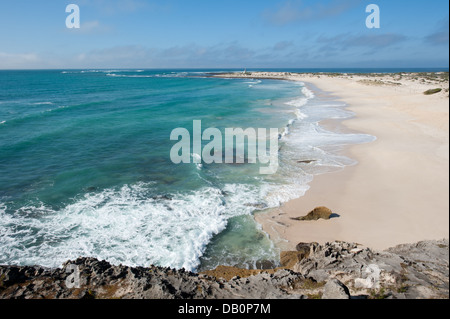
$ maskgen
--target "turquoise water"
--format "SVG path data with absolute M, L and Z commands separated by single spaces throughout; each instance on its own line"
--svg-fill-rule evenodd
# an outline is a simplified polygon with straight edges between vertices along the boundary
M 264 264 L 278 262 L 278 251 L 250 216 L 257 209 L 276 206 L 305 192 L 313 175 L 353 164 L 351 160 L 337 155 L 334 148 L 343 145 L 369 141 L 370 137 L 364 135 L 331 133 L 321 129 L 317 123 L 323 118 L 344 118 L 352 116 L 342 105 L 326 98 L 318 99 L 300 83 L 268 80 L 233 80 L 206 78 L 202 72 L 130 70 L 82 70 L 76 71 L 0 71 L 0 264 L 37 264 L 51 267 L 60 266 L 64 261 L 82 256 L 90 256 L 133 266 L 147 266 L 151 264 L 194 270 L 225 264 L 246 267 L 259 267 Z M 203 128 L 214 127 L 223 130 L 228 127 L 278 128 L 282 137 L 280 141 L 280 169 L 276 175 L 260 176 L 258 164 L 174 165 L 170 159 L 170 151 L 175 142 L 169 140 L 172 129 L 181 127 L 192 131 L 193 120 L 201 120 Z M 305 158 L 317 160 L 307 167 L 300 167 L 298 161 Z

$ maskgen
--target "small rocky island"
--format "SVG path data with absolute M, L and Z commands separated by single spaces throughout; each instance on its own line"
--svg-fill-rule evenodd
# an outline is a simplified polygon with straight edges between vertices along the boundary
M 91 258 L 80 258 L 74 261 L 68 261 L 60 269 L 48 269 L 37 266 L 0 266 L 0 299 L 419 299 L 449 299 L 449 240 L 425 241 L 414 244 L 402 245 L 384 251 L 378 252 L 354 243 L 334 242 L 321 245 L 314 243 L 300 243 L 297 247 L 297 251 L 282 253 L 281 259 L 283 266 L 276 269 L 262 270 L 248 270 L 225 267 L 199 274 L 178 270 L 153 266 L 148 268 L 120 266 L 114 266 L 107 262 Z M 68 287 L 69 277 L 74 275 L 68 269 L 77 269 L 79 276 L 78 287 Z

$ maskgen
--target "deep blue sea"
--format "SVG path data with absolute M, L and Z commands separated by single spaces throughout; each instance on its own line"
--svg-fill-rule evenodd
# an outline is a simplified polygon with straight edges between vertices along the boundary
M 0 71 L 0 264 L 39 265 L 58 268 L 65 260 L 88 256 L 133 266 L 148 266 L 152 264 L 192 270 L 209 269 L 221 265 L 255 268 L 279 263 L 279 252 L 251 215 L 258 210 L 275 207 L 306 192 L 314 175 L 341 169 L 356 162 L 341 155 L 340 151 L 345 145 L 373 141 L 373 136 L 328 131 L 318 124 L 325 119 L 345 119 L 353 116 L 343 104 L 325 93 L 302 83 L 286 81 L 208 78 L 202 70 L 52 70 L 48 71 Z M 273 175 L 260 175 L 258 164 L 173 164 L 170 159 L 170 151 L 175 142 L 169 139 L 174 128 L 185 128 L 192 132 L 193 120 L 202 120 L 202 128 L 278 128 L 281 137 L 279 141 L 279 171 Z

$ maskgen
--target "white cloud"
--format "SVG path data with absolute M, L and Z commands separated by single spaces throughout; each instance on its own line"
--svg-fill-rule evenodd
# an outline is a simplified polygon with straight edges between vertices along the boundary
M 89 22 L 85 22 L 81 25 L 80 26 L 80 30 L 84 31 L 85 32 L 90 32 L 94 30 L 99 28 L 100 26 L 100 25 L 99 21 L 87 21 Z
M 88 21 L 84 21 L 82 20 L 80 24 L 80 28 L 66 29 L 68 28 L 64 29 L 68 32 L 75 34 L 103 34 L 108 32 L 112 30 L 112 28 L 108 26 L 101 24 L 98 20 Z
M 40 59 L 37 54 L 33 53 L 19 53 L 17 54 L 4 52 L 0 52 L 0 69 L 14 69 L 35 68 L 40 61 Z

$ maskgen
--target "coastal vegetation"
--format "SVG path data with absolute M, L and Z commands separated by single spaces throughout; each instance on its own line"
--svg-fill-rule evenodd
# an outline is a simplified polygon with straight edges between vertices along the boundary
M 440 88 L 436 88 L 438 89 L 431 89 L 424 92 L 425 95 L 432 95 L 438 93 L 439 93 L 443 90 Z

